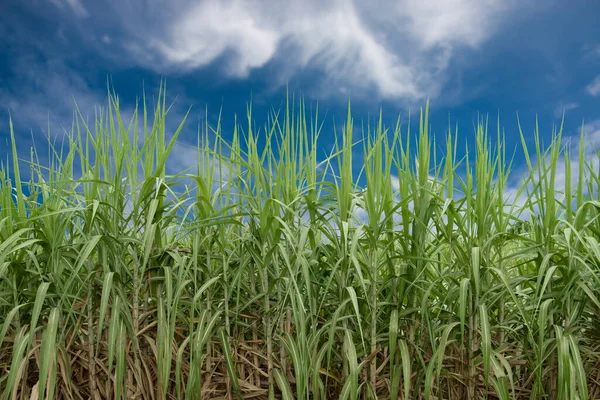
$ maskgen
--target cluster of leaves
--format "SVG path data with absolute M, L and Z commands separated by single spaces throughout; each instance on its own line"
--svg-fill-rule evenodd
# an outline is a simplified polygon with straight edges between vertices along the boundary
M 318 157 L 319 118 L 306 113 L 304 104 L 287 103 L 282 115 L 276 112 L 262 130 L 255 131 L 250 110 L 245 131 L 237 122 L 231 141 L 223 138 L 220 126 L 201 125 L 195 170 L 166 174 L 169 158 L 186 120 L 172 133 L 167 132 L 165 93 L 162 89 L 152 115 L 144 100 L 127 123 L 122 120 L 117 96 L 109 94 L 108 108 L 98 113 L 92 127 L 78 114 L 63 151 L 50 145 L 50 160 L 42 164 L 33 151 L 29 182 L 23 182 L 13 134 L 13 164 L 0 166 L 0 388 L 3 398 L 117 399 L 122 398 L 269 398 L 300 399 L 417 398 L 584 399 L 600 397 L 600 323 L 600 232 L 597 164 L 584 161 L 587 150 L 582 134 L 577 165 L 562 144 L 559 130 L 548 147 L 529 151 L 523 139 L 522 149 L 528 171 L 517 186 L 508 186 L 510 167 L 499 128 L 497 140 L 490 140 L 485 120 L 477 126 L 475 152 L 457 159 L 456 133 L 449 132 L 440 161 L 430 140 L 427 108 L 421 112 L 415 141 L 397 125 L 391 131 L 380 122 L 365 129 L 358 141 L 350 111 L 336 146 L 323 160 Z M 566 188 L 555 188 L 556 173 L 566 173 Z M 364 162 L 358 171 L 354 160 L 361 151 Z

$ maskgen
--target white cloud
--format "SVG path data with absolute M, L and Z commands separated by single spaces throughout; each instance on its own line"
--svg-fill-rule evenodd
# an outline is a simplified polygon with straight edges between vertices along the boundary
M 165 29 L 165 35 L 150 41 L 150 47 L 159 53 L 164 62 L 158 68 L 176 68 L 190 70 L 207 65 L 225 55 L 231 55 L 226 65 L 227 73 L 236 77 L 245 77 L 254 69 L 265 66 L 269 61 L 278 61 L 278 49 L 287 48 L 290 54 L 284 62 L 286 68 L 293 70 L 319 65 L 329 77 L 339 77 L 337 83 L 346 80 L 363 82 L 373 86 L 385 97 L 419 97 L 413 73 L 397 56 L 376 39 L 364 25 L 351 2 L 339 1 L 326 5 L 314 2 L 266 3 L 234 1 L 218 2 L 208 1 L 193 5 L 181 16 L 175 19 Z
M 597 119 L 584 124 L 584 131 L 586 138 L 586 143 L 592 146 L 591 149 L 588 145 L 588 150 L 595 151 L 594 147 L 600 146 L 600 119 Z
M 600 57 L 600 44 L 593 45 L 589 45 L 589 44 L 584 46 L 585 48 L 585 56 L 587 57 L 591 56 L 592 57 Z
M 56 59 L 49 59 L 41 62 L 33 57 L 23 56 L 16 59 L 11 66 L 15 77 L 14 81 L 0 89 L 0 104 L 4 104 L 10 111 L 15 124 L 15 129 L 25 129 L 33 132 L 34 137 L 37 137 L 50 126 L 52 135 L 63 134 L 63 128 L 70 131 L 72 119 L 76 104 L 83 116 L 93 118 L 95 106 L 106 104 L 106 98 L 102 91 L 98 92 L 94 91 L 80 75 L 61 61 Z M 14 132 L 18 135 L 25 132 Z
M 50 0 L 53 4 L 62 9 L 64 9 L 65 4 L 79 17 L 86 17 L 89 15 L 88 12 L 81 2 L 80 0 Z
M 177 174 L 185 171 L 188 174 L 195 174 L 197 170 L 200 161 L 198 155 L 198 149 L 194 146 L 181 141 L 176 142 L 170 155 L 167 160 L 167 172 L 171 174 Z
M 554 111 L 554 117 L 557 118 L 561 118 L 563 115 L 563 113 L 566 113 L 571 110 L 575 109 L 579 107 L 578 103 L 573 102 L 571 103 L 562 103 L 557 106 Z
M 141 0 L 132 0 L 126 4 L 117 3 L 108 23 L 117 23 L 116 31 L 127 32 L 121 43 L 127 48 L 129 60 L 162 73 L 174 71 L 188 72 L 217 63 L 224 74 L 233 77 L 246 77 L 254 70 L 269 66 L 274 84 L 283 84 L 298 73 L 319 71 L 325 74 L 314 86 L 326 86 L 325 92 L 357 96 L 373 89 L 383 98 L 420 101 L 427 97 L 437 96 L 444 84 L 447 70 L 456 49 L 463 47 L 477 48 L 497 30 L 509 11 L 514 10 L 517 3 L 491 0 L 431 0 L 425 3 L 415 0 L 365 2 L 354 0 L 334 0 L 327 2 L 312 0 L 299 0 L 280 2 L 249 0 L 198 1 L 188 0 L 159 1 L 149 6 Z
M 230 74 L 237 76 L 246 76 L 252 68 L 260 67 L 273 57 L 280 35 L 274 30 L 261 24 L 260 18 L 254 13 L 252 8 L 244 4 L 229 2 L 217 2 L 207 1 L 190 7 L 180 19 L 168 29 L 169 37 L 164 40 L 158 39 L 152 44 L 165 58 L 169 64 L 179 65 L 187 69 L 192 69 L 206 65 L 228 51 L 232 51 L 235 55 L 235 59 L 231 66 Z
M 600 95 L 600 75 L 599 75 L 589 84 L 585 87 L 586 92 L 593 96 L 596 96 Z
M 396 12 L 406 20 L 411 34 L 427 48 L 442 45 L 448 45 L 461 44 L 476 47 L 489 37 L 493 32 L 501 14 L 509 8 L 511 2 L 492 0 L 431 0 L 427 1 L 417 0 L 405 0 L 397 3 Z

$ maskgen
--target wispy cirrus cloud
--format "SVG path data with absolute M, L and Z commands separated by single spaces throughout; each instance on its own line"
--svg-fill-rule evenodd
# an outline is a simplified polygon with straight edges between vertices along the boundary
M 127 54 L 127 61 L 163 73 L 190 73 L 198 69 L 217 64 L 224 75 L 234 79 L 246 78 L 255 70 L 270 67 L 274 84 L 281 85 L 296 75 L 317 70 L 322 77 L 315 84 L 328 87 L 323 92 L 346 94 L 353 89 L 353 95 L 373 92 L 383 98 L 416 101 L 439 94 L 444 85 L 451 60 L 457 49 L 479 47 L 502 26 L 503 21 L 520 7 L 519 2 L 490 0 L 433 0 L 425 2 L 414 0 L 363 2 L 350 0 L 269 2 L 254 0 L 194 1 L 190 0 L 156 1 L 151 4 L 141 0 L 111 3 L 111 12 L 107 13 L 91 2 L 85 10 L 77 0 L 53 0 L 68 4 L 78 16 L 90 15 L 80 21 L 88 28 L 82 33 L 95 36 L 100 47 L 108 53 Z
M 48 127 L 53 133 L 61 133 L 63 129 L 70 130 L 70 124 L 76 108 L 85 117 L 93 117 L 95 107 L 106 103 L 105 92 L 93 90 L 83 78 L 59 59 L 48 59 L 41 61 L 28 56 L 24 56 L 15 60 L 12 71 L 16 78 L 12 81 L 3 84 L 0 90 L 0 103 L 6 106 L 2 113 L 3 119 L 0 123 L 4 126 L 8 119 L 4 112 L 8 110 L 17 127 L 26 127 L 32 130 L 34 137 L 47 132 Z
M 86 9 L 80 0 L 50 0 L 50 2 L 60 8 L 69 7 L 71 11 L 80 17 L 86 17 L 89 15 Z
M 600 95 L 600 75 L 598 75 L 594 80 L 587 85 L 585 89 L 588 94 L 592 96 L 596 96 Z
M 554 116 L 555 118 L 559 118 L 563 116 L 563 114 L 568 112 L 569 111 L 579 108 L 579 104 L 575 102 L 569 102 L 567 103 L 562 103 L 556 106 L 554 110 Z

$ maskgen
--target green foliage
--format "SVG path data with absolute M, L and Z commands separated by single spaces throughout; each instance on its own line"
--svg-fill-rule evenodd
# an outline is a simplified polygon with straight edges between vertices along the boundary
M 25 183 L 11 125 L 12 164 L 0 166 L 0 387 L 1 398 L 297 398 L 301 399 L 416 398 L 586 399 L 600 397 L 598 348 L 600 344 L 600 207 L 597 162 L 587 160 L 586 138 L 582 133 L 578 155 L 572 156 L 562 144 L 562 128 L 557 131 L 545 149 L 535 131 L 535 150 L 531 152 L 521 131 L 526 174 L 512 175 L 499 125 L 496 140 L 489 134 L 487 121 L 478 121 L 474 151 L 457 160 L 458 132 L 448 132 L 442 157 L 430 133 L 427 107 L 419 114 L 417 137 L 399 121 L 391 131 L 381 122 L 363 127 L 360 139 L 350 110 L 332 153 L 320 159 L 317 152 L 321 126 L 317 112 L 307 116 L 304 102 L 287 101 L 284 113 L 274 112 L 260 131 L 254 125 L 250 107 L 246 124 L 236 123 L 232 138 L 225 141 L 220 125 L 201 124 L 192 171 L 170 171 L 185 120 L 170 132 L 163 86 L 153 111 L 144 99 L 129 121 L 123 121 L 117 96 L 110 92 L 107 108 L 98 111 L 92 126 L 78 113 L 62 150 L 49 144 L 50 158 L 42 164 L 34 148 L 30 162 L 31 177 Z M 565 174 L 565 189 L 556 184 L 558 174 Z

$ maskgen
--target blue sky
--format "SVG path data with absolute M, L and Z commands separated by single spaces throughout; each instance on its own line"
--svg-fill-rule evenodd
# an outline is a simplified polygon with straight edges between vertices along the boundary
M 177 99 L 173 117 L 175 121 L 191 106 L 195 122 L 207 107 L 213 119 L 222 106 L 224 122 L 233 121 L 234 114 L 244 115 L 246 103 L 252 98 L 256 118 L 262 118 L 271 106 L 279 107 L 285 96 L 285 87 L 319 107 L 327 122 L 343 120 L 349 96 L 356 121 L 378 114 L 381 107 L 391 126 L 399 114 L 418 109 L 430 98 L 432 132 L 442 138 L 449 126 L 458 124 L 462 143 L 470 139 L 478 115 L 500 116 L 509 147 L 518 144 L 517 112 L 527 135 L 532 132 L 537 115 L 542 133 L 547 137 L 566 109 L 565 134 L 576 134 L 584 120 L 592 138 L 600 138 L 600 27 L 597 23 L 600 2 L 592 0 L 565 1 L 547 0 L 424 0 L 373 1 L 343 0 L 240 1 L 144 0 L 2 0 L 0 9 L 0 156 L 6 159 L 2 148 L 7 143 L 9 110 L 13 120 L 20 150 L 26 153 L 32 138 L 40 142 L 48 125 L 56 132 L 71 122 L 74 98 L 83 112 L 93 114 L 94 105 L 105 104 L 108 75 L 127 108 L 131 106 L 144 87 L 152 93 L 163 78 L 167 81 L 169 98 Z M 194 129 L 188 130 L 181 141 L 194 144 Z M 332 139 L 330 131 L 322 133 L 325 141 Z

